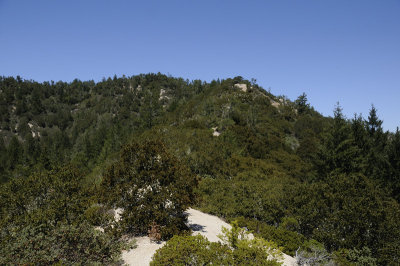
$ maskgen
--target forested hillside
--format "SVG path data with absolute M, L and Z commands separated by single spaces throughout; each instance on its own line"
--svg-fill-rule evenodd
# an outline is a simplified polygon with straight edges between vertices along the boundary
M 356 116 L 350 119 L 344 117 L 340 105 L 336 106 L 331 117 L 324 117 L 311 107 L 305 94 L 292 101 L 283 96 L 274 96 L 256 84 L 255 80 L 249 81 L 239 77 L 207 83 L 199 80 L 190 81 L 158 74 L 130 76 L 109 78 L 101 81 L 45 82 L 41 83 L 10 77 L 0 77 L 0 214 L 1 255 L 0 263 L 42 264 L 57 263 L 114 263 L 125 244 L 120 236 L 125 234 L 144 235 L 153 221 L 161 227 L 161 238 L 166 240 L 187 230 L 183 213 L 188 206 L 195 206 L 252 230 L 256 235 L 275 242 L 287 253 L 294 255 L 297 250 L 307 257 L 317 253 L 339 265 L 400 265 L 400 132 L 385 132 L 376 109 L 372 106 L 368 117 Z M 124 209 L 120 224 L 113 221 L 109 211 L 116 208 Z M 94 225 L 105 228 L 105 233 L 95 230 Z

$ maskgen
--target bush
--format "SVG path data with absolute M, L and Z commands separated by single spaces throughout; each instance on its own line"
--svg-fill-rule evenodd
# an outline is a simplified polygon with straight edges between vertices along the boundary
M 331 256 L 331 254 L 326 251 L 323 244 L 315 240 L 309 240 L 304 243 L 304 247 L 301 249 L 299 248 L 296 252 L 296 256 L 297 264 L 300 265 L 308 265 L 312 266 L 325 265 L 331 265 L 333 264 Z
M 265 239 L 273 241 L 283 248 L 282 251 L 290 255 L 294 256 L 296 251 L 299 247 L 303 247 L 306 238 L 302 235 L 296 232 L 290 231 L 282 227 L 277 227 L 269 225 L 263 222 L 251 219 L 246 219 L 242 217 L 237 219 L 241 227 L 246 227 L 257 235 Z M 285 219 L 286 223 L 282 223 L 287 226 L 289 222 L 296 224 L 292 219 Z
M 225 258 L 225 256 L 231 252 L 229 248 L 218 243 L 210 243 L 207 239 L 200 235 L 192 236 L 180 236 L 176 235 L 170 239 L 167 243 L 154 254 L 151 265 L 207 265 L 212 264 L 221 265 Z
M 376 259 L 372 257 L 372 253 L 370 249 L 368 247 L 364 247 L 361 249 L 341 249 L 335 252 L 334 253 L 334 259 L 336 263 L 340 266 L 350 265 L 353 266 L 359 266 L 366 265 L 373 266 L 377 265 L 377 261 Z
M 85 219 L 91 224 L 95 226 L 101 226 L 106 224 L 113 219 L 114 219 L 114 217 L 108 213 L 106 208 L 102 205 L 98 204 L 94 204 L 87 209 L 86 210 L 84 214 Z
M 160 249 L 154 255 L 151 265 L 245 265 L 282 265 L 278 261 L 281 257 L 281 251 L 275 243 L 256 237 L 251 240 L 244 230 L 238 227 L 237 223 L 233 223 L 231 231 L 223 227 L 223 235 L 219 237 L 224 242 L 212 243 L 201 235 L 191 236 L 175 236 L 171 239 Z
M 167 239 L 187 229 L 185 212 L 194 199 L 193 191 L 196 181 L 193 175 L 174 157 L 168 153 L 163 143 L 159 141 L 145 141 L 143 144 L 136 143 L 125 146 L 122 150 L 121 157 L 119 161 L 109 167 L 103 179 L 101 186 L 101 197 L 103 202 L 111 208 L 121 208 L 124 210 L 121 216 L 120 226 L 122 231 L 139 235 L 147 234 L 148 229 L 153 222 L 160 226 L 161 235 L 162 239 Z
M 119 258 L 120 251 L 123 246 L 122 242 L 107 235 L 101 232 L 94 230 L 92 226 L 86 223 L 82 223 L 75 226 L 63 224 L 53 227 L 49 227 L 45 225 L 35 226 L 26 226 L 20 229 L 13 229 L 11 234 L 4 234 L 4 229 L 1 234 L 2 240 L 0 250 L 0 264 L 3 265 L 19 264 L 46 265 L 58 263 L 69 265 L 108 264 L 116 263 Z

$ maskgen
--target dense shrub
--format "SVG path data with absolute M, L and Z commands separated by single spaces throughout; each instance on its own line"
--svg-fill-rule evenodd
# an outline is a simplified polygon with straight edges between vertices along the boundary
M 120 160 L 111 166 L 107 171 L 101 185 L 101 196 L 102 201 L 112 208 L 122 208 L 123 210 L 120 225 L 123 231 L 140 235 L 146 234 L 149 227 L 153 222 L 160 226 L 161 234 L 163 239 L 167 239 L 180 232 L 187 229 L 185 224 L 186 218 L 184 212 L 193 201 L 193 189 L 196 183 L 194 176 L 173 156 L 168 152 L 162 142 L 151 141 L 147 141 L 143 143 L 134 143 L 126 146 L 122 149 Z
M 222 242 L 212 243 L 200 235 L 194 236 L 175 236 L 171 239 L 161 248 L 154 254 L 151 265 L 246 265 L 267 265 L 274 266 L 282 264 L 277 261 L 281 259 L 281 252 L 277 245 L 270 241 L 267 241 L 261 238 L 249 238 L 244 230 L 238 227 L 237 223 L 234 223 L 231 231 L 225 228 L 221 237 Z
M 377 265 L 377 261 L 372 255 L 372 253 L 370 249 L 366 247 L 361 248 L 363 249 L 341 249 L 335 252 L 334 254 L 335 262 L 340 266 L 348 266 L 346 265 L 355 266 L 359 266 L 366 265 L 373 266 Z
M 296 232 L 291 231 L 281 227 L 277 227 L 269 225 L 263 222 L 252 219 L 246 219 L 242 217 L 237 219 L 241 227 L 246 227 L 250 230 L 255 234 L 265 239 L 270 240 L 276 243 L 283 248 L 283 252 L 290 255 L 294 256 L 297 249 L 303 246 L 306 239 L 304 236 Z
M 12 229 L 12 232 L 5 238 L 3 238 L 0 247 L 0 264 L 5 265 L 17 264 L 48 265 L 58 263 L 65 265 L 111 264 L 116 263 L 119 258 L 120 251 L 123 245 L 121 241 L 99 231 L 94 230 L 92 226 L 86 223 L 82 223 L 74 226 L 73 225 L 61 224 L 53 227 L 49 227 L 45 225 L 33 226 L 28 225 L 18 229 Z

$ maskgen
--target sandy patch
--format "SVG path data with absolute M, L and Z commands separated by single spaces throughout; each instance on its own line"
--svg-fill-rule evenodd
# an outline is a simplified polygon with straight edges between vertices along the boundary
M 224 227 L 231 229 L 230 225 L 219 218 L 219 217 L 207 214 L 197 210 L 190 208 L 187 210 L 188 216 L 188 225 L 192 230 L 194 235 L 200 234 L 205 237 L 212 242 L 217 242 L 222 241 L 218 237 L 222 232 L 221 228 Z
M 137 248 L 132 249 L 128 251 L 123 251 L 122 254 L 122 258 L 125 263 L 129 265 L 142 266 L 148 266 L 150 263 L 152 259 L 153 254 L 155 253 L 157 249 L 161 248 L 165 243 L 166 242 L 155 243 L 157 242 L 151 242 L 149 238 L 150 237 L 138 237 L 137 236 L 136 241 Z
M 225 228 L 231 229 L 231 225 L 223 221 L 219 217 L 204 213 L 194 209 L 190 208 L 187 210 L 188 216 L 188 225 L 192 230 L 194 235 L 200 234 L 207 238 L 210 242 L 217 242 L 221 241 L 217 236 L 222 234 L 222 227 L 227 227 Z M 283 265 L 288 266 L 292 266 L 296 265 L 296 259 L 286 254 L 283 254 Z M 252 237 L 252 234 L 249 235 Z
M 216 242 L 221 241 L 218 237 L 218 235 L 222 234 L 222 227 L 225 227 L 231 229 L 231 226 L 218 217 L 208 214 L 202 212 L 191 208 L 186 211 L 188 215 L 188 225 L 192 230 L 194 235 L 200 234 L 207 238 L 210 242 Z M 153 255 L 157 249 L 162 247 L 166 242 L 157 243 L 149 241 L 151 240 L 147 237 L 138 237 L 136 240 L 137 248 L 133 249 L 129 251 L 123 251 L 122 258 L 126 264 L 131 265 L 144 266 L 148 266 L 150 263 Z M 296 265 L 296 260 L 292 257 L 284 254 L 283 265 L 288 266 L 292 266 Z

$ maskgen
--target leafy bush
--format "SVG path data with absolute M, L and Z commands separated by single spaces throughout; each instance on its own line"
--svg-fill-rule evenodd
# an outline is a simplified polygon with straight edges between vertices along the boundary
M 48 265 L 58 263 L 65 265 L 111 264 L 118 261 L 121 249 L 124 245 L 121 241 L 99 231 L 94 230 L 92 226 L 86 223 L 82 223 L 75 226 L 65 224 L 61 224 L 54 227 L 49 227 L 45 225 L 33 226 L 28 225 L 18 229 L 12 229 L 12 233 L 5 238 L 2 231 L 2 241 L 0 247 L 0 264 L 17 264 Z
M 250 230 L 255 234 L 265 239 L 270 240 L 276 243 L 282 247 L 282 251 L 290 255 L 294 256 L 296 251 L 299 247 L 303 247 L 305 240 L 306 240 L 304 236 L 296 232 L 291 231 L 286 229 L 282 227 L 277 227 L 269 225 L 263 222 L 252 219 L 246 219 L 241 216 L 238 220 L 240 227 L 246 227 Z
M 330 253 L 328 253 L 323 244 L 315 240 L 310 240 L 305 242 L 303 248 L 301 249 L 299 248 L 296 252 L 296 260 L 298 265 L 307 265 L 311 266 L 328 265 L 332 265 L 332 258 Z
M 250 238 L 243 229 L 239 228 L 237 223 L 233 223 L 231 231 L 223 227 L 223 235 L 220 236 L 223 243 L 219 242 L 215 243 L 210 242 L 201 235 L 191 236 L 175 236 L 171 239 L 161 248 L 154 254 L 151 265 L 245 265 L 268 265 L 272 266 L 281 265 L 278 261 L 281 257 L 281 252 L 277 245 L 271 241 L 267 241 L 261 238 Z
M 107 212 L 107 208 L 104 206 L 99 204 L 95 204 L 86 209 L 86 210 L 84 214 L 86 221 L 95 226 L 100 226 L 108 224 L 114 217 Z
M 362 249 L 341 249 L 335 252 L 334 253 L 334 258 L 336 263 L 340 266 L 350 265 L 353 266 L 359 266 L 366 265 L 373 266 L 377 265 L 377 261 L 376 258 L 373 258 L 371 250 L 367 247 L 363 247 Z
M 154 254 L 151 265 L 208 265 L 212 264 L 221 265 L 226 259 L 226 255 L 231 252 L 229 248 L 218 243 L 210 243 L 207 239 L 200 235 L 192 236 L 180 236 L 176 235 L 170 239 L 167 243 Z
M 193 189 L 196 183 L 195 179 L 187 169 L 174 157 L 168 152 L 162 142 L 152 141 L 146 141 L 142 144 L 136 143 L 125 146 L 122 151 L 120 160 L 109 167 L 104 177 L 101 187 L 101 200 L 111 208 L 121 208 L 124 210 L 122 214 L 120 225 L 123 231 L 136 234 L 146 234 L 150 224 L 154 222 L 161 227 L 161 234 L 163 239 L 167 239 L 180 232 L 187 229 L 185 224 L 186 220 L 184 212 L 193 200 Z

